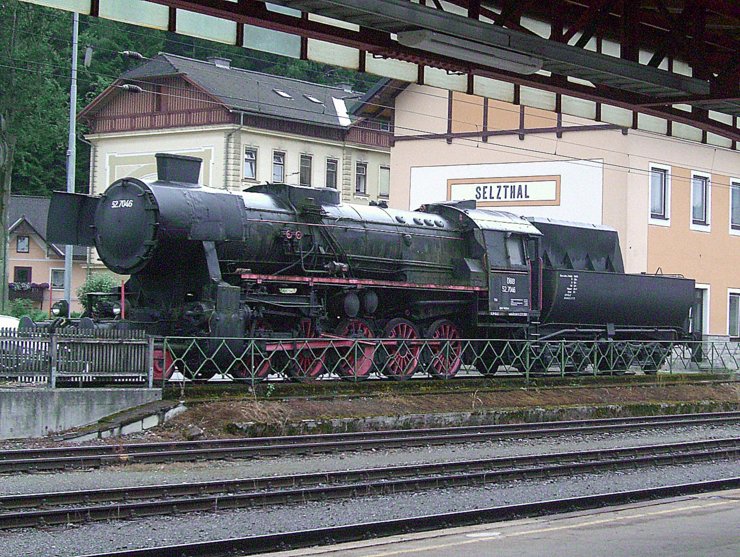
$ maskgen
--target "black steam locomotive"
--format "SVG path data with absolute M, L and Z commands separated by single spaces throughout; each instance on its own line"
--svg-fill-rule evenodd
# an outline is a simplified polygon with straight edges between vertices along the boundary
M 503 212 L 477 208 L 473 201 L 426 204 L 417 211 L 398 211 L 381 205 L 361 206 L 341 204 L 338 190 L 274 184 L 256 185 L 238 194 L 197 185 L 201 159 L 167 154 L 157 154 L 158 180 L 150 184 L 130 177 L 115 181 L 100 197 L 55 192 L 48 222 L 48 238 L 55 243 L 95 246 L 101 260 L 113 272 L 131 276 L 125 286 L 124 319 L 109 321 L 107 326 L 142 328 L 155 335 L 213 338 L 334 338 L 435 339 L 448 342 L 483 338 L 496 363 L 508 364 L 504 345 L 510 341 L 609 341 L 636 339 L 659 345 L 684 337 L 686 319 L 693 299 L 694 281 L 679 277 L 625 274 L 616 231 L 600 226 L 523 218 Z M 436 374 L 451 375 L 459 369 L 460 359 L 431 368 Z M 584 367 L 586 357 L 576 351 L 568 355 L 570 366 Z M 320 371 L 306 363 L 295 374 L 314 375 Z M 662 363 L 646 351 L 645 369 Z

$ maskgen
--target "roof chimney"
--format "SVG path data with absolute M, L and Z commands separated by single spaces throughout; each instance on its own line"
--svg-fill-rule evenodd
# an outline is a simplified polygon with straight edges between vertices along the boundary
M 230 69 L 231 60 L 227 58 L 214 56 L 212 57 L 208 57 L 207 60 L 214 65 L 219 68 Z

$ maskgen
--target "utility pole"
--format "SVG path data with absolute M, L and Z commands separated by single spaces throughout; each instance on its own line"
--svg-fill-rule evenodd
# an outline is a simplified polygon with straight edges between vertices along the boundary
M 67 156 L 67 178 L 66 189 L 68 193 L 75 193 L 75 187 L 76 141 L 76 120 L 78 40 L 79 14 L 73 11 L 72 65 L 71 70 L 70 101 L 69 120 L 69 132 Z M 65 251 L 64 297 L 67 302 L 68 312 L 71 312 L 71 301 L 73 265 L 73 254 L 74 246 L 66 244 Z
M 0 313 L 4 314 L 8 312 L 8 208 L 10 199 L 11 189 L 12 165 L 15 143 L 15 137 L 8 132 L 9 125 L 4 116 L 0 113 L 0 229 L 0 252 L 2 259 L 0 271 Z
M 11 194 L 12 171 L 16 141 L 16 136 L 12 131 L 14 110 L 12 106 L 5 106 L 5 112 L 0 114 L 0 170 L 0 254 L 2 258 L 0 264 L 0 312 L 5 313 L 9 312 L 8 287 L 8 275 L 9 271 L 8 258 L 8 211 Z M 12 14 L 12 23 L 8 53 L 10 58 L 14 57 L 17 20 L 17 9 L 14 7 Z M 14 83 L 15 68 L 11 65 L 10 71 L 10 83 Z

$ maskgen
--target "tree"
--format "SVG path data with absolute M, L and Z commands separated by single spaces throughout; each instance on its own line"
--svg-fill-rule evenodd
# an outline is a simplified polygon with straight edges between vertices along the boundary
M 119 282 L 117 278 L 112 274 L 103 272 L 104 273 L 95 273 L 89 276 L 85 283 L 80 286 L 76 291 L 79 302 L 85 309 L 87 313 L 91 312 L 90 301 L 87 294 L 92 292 L 107 293 L 111 292 L 118 286 Z
M 14 191 L 32 194 L 46 194 L 56 187 L 64 187 L 68 101 L 69 65 L 71 17 L 60 17 L 58 12 L 13 0 L 0 0 L 0 9 L 5 16 L 0 27 L 0 64 L 4 68 L 0 73 L 0 113 L 5 117 L 7 138 L 16 145 L 6 169 L 7 174 L 9 165 Z

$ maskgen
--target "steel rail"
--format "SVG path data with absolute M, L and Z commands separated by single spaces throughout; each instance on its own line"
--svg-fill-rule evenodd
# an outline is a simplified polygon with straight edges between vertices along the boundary
M 80 557 L 225 557 L 236 555 L 252 555 L 274 551 L 278 548 L 284 550 L 357 541 L 381 537 L 503 521 L 526 517 L 541 516 L 665 498 L 740 488 L 740 476 L 717 480 L 560 499 L 439 514 L 305 530 L 166 546 L 91 554 Z
M 730 458 L 740 456 L 740 438 L 720 440 L 514 457 L 358 470 L 211 482 L 188 485 L 171 485 L 39 494 L 2 497 L 2 507 L 21 509 L 15 512 L 0 513 L 0 529 L 21 528 L 102 520 L 114 520 L 185 512 L 210 511 L 373 495 L 385 495 L 403 492 L 486 484 L 515 479 L 521 480 L 607 470 L 690 462 L 718 458 Z M 80 506 L 26 511 L 27 507 L 47 505 L 68 505 L 84 503 Z M 117 502 L 105 505 L 91 504 L 103 500 Z M 150 499 L 132 503 L 130 499 Z
M 145 443 L 116 445 L 14 450 L 0 452 L 0 473 L 7 473 L 96 467 L 134 463 L 159 463 L 163 462 L 245 458 L 374 449 L 476 442 L 497 439 L 561 435 L 571 433 L 595 433 L 606 431 L 699 425 L 736 422 L 740 420 L 740 411 L 723 413 L 694 414 L 556 422 L 398 430 L 299 436 L 248 438 L 186 442 Z

